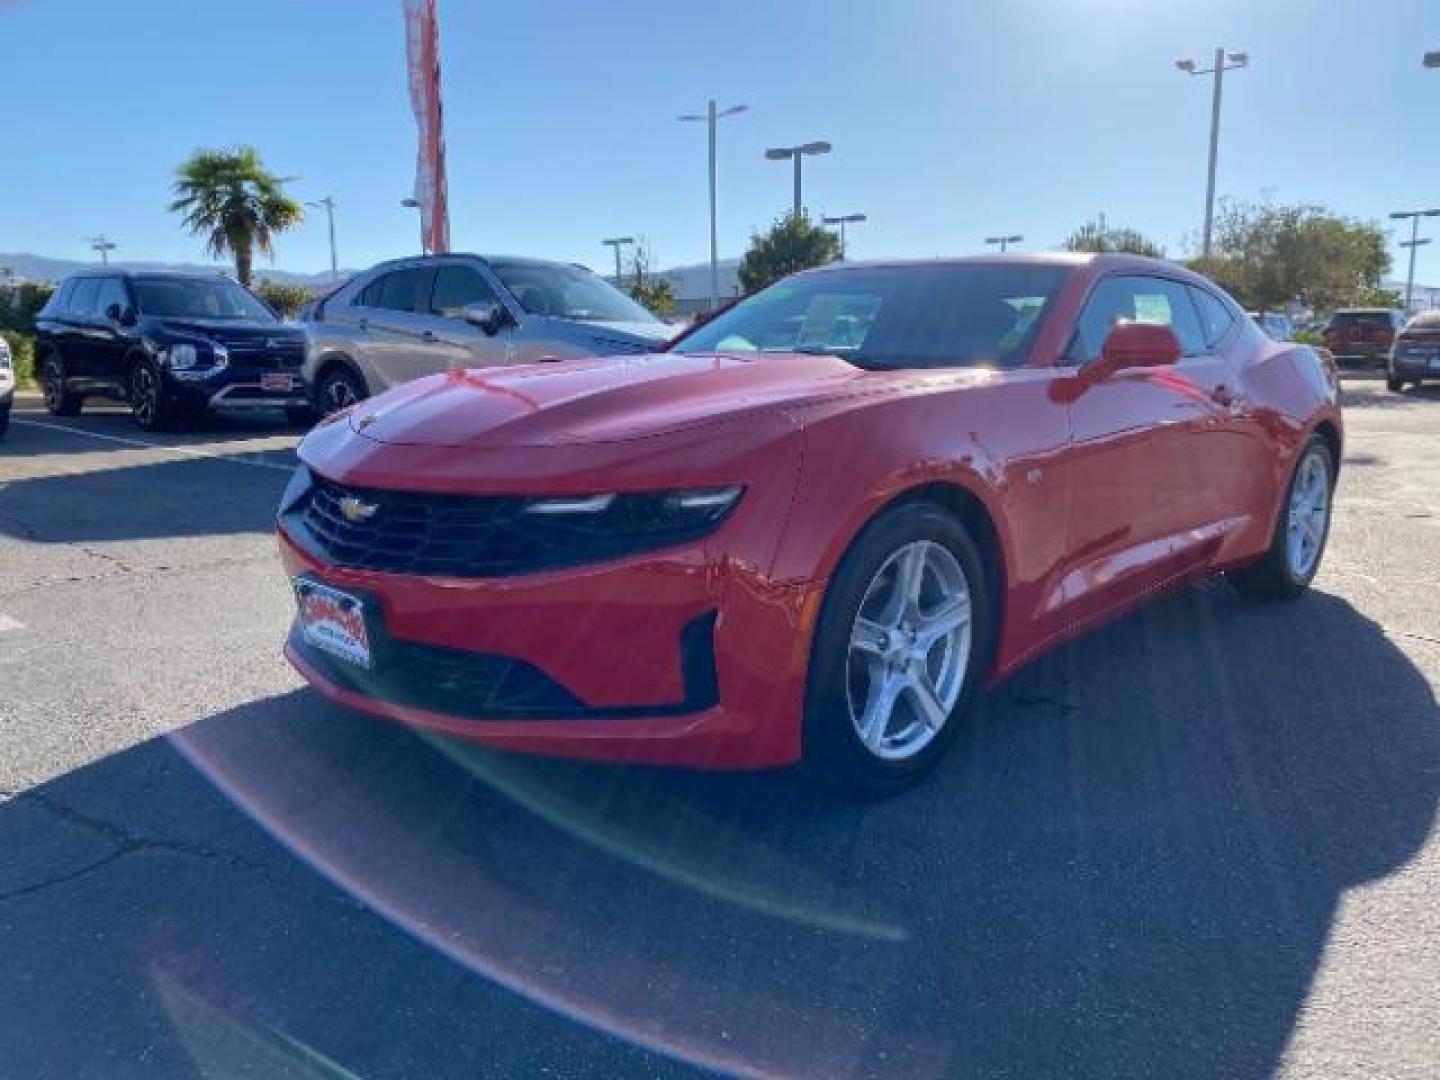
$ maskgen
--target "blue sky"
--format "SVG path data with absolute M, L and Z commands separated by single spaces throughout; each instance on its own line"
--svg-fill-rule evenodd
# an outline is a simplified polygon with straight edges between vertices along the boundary
M 704 126 L 676 123 L 677 113 L 702 110 L 708 97 L 751 107 L 721 128 L 721 252 L 732 256 L 789 204 L 789 165 L 761 160 L 765 146 L 828 138 L 835 153 L 806 163 L 806 203 L 819 212 L 870 214 L 851 234 L 852 258 L 967 253 L 995 231 L 1024 233 L 1029 248 L 1053 247 L 1071 227 L 1099 212 L 1151 235 L 1178 256 L 1195 244 L 1203 206 L 1210 85 L 1174 70 L 1177 56 L 1204 58 L 1220 43 L 1250 52 L 1253 66 L 1227 78 L 1219 192 L 1239 199 L 1318 202 L 1350 215 L 1375 219 L 1394 209 L 1440 203 L 1440 72 L 1421 68 L 1422 52 L 1440 47 L 1438 0 L 850 0 L 560 0 L 531 3 L 440 0 L 453 239 L 456 250 L 526 253 L 608 265 L 602 236 L 642 235 L 662 266 L 704 260 L 707 246 Z M 0 201 L 0 250 L 85 258 L 84 236 L 108 232 L 126 259 L 197 260 L 201 248 L 164 209 L 174 165 L 198 147 L 253 142 L 301 198 L 337 197 L 341 264 L 358 267 L 417 248 L 415 213 L 397 205 L 411 189 L 415 137 L 405 90 L 401 0 L 144 0 L 0 0 L 5 86 Z M 277 266 L 311 272 L 329 264 L 321 213 L 279 241 Z M 1420 256 L 1418 279 L 1440 284 L 1440 223 L 1434 245 Z

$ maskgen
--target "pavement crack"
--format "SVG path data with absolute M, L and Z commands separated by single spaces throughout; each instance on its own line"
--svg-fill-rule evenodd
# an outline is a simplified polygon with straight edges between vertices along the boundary
M 16 898 L 71 881 L 130 854 L 156 851 L 221 862 L 236 868 L 267 873 L 263 865 L 226 849 L 208 845 L 136 834 L 111 821 L 79 810 L 47 795 L 31 791 L 18 793 L 0 792 L 4 796 L 16 802 L 30 802 L 66 823 L 96 834 L 112 845 L 112 850 L 85 865 L 0 893 L 0 901 Z

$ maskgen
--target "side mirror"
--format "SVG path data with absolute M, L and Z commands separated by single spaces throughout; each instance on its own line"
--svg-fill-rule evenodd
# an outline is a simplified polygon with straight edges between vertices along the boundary
M 493 336 L 510 323 L 511 319 L 508 311 L 501 302 L 497 301 L 489 304 L 477 303 L 466 305 L 462 312 L 464 320 L 482 330 L 487 336 Z
M 1104 341 L 1099 362 L 1104 375 L 1128 368 L 1177 364 L 1183 354 L 1182 346 L 1170 326 L 1153 323 L 1122 321 L 1114 327 Z
M 133 326 L 136 322 L 136 315 L 130 307 L 117 303 L 112 303 L 106 308 L 105 315 L 110 321 L 123 326 Z

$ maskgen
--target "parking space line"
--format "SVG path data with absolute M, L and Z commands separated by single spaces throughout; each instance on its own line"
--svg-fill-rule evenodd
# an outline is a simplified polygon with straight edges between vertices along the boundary
M 15 631 L 25 629 L 24 624 L 13 618 L 0 612 L 0 633 Z
M 31 420 L 14 418 L 11 422 L 16 426 L 22 426 L 83 436 L 102 441 L 138 448 L 171 452 L 180 456 L 231 462 L 235 464 L 290 473 L 295 466 L 266 462 L 253 461 L 231 455 L 210 452 L 189 447 L 169 445 L 95 432 L 63 425 Z

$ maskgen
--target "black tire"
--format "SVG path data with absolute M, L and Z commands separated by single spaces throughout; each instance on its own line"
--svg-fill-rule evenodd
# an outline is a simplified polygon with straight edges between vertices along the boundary
M 316 386 L 315 394 L 316 406 L 322 416 L 327 416 L 369 397 L 369 391 L 362 378 L 348 367 L 341 364 L 333 364 L 325 370 Z
M 1387 376 L 1386 386 L 1389 391 L 1398 393 L 1403 391 L 1405 386 L 1405 381 L 1394 375 Z
M 70 417 L 80 414 L 83 403 L 83 397 L 68 390 L 65 385 L 64 367 L 57 357 L 49 356 L 43 362 L 41 368 L 42 391 L 47 411 L 52 415 L 60 417 Z
M 1317 434 L 1312 434 L 1298 456 L 1286 489 L 1269 549 L 1261 559 L 1251 565 L 1228 573 L 1227 578 L 1237 590 L 1246 595 L 1269 599 L 1289 599 L 1299 596 L 1308 589 L 1322 562 L 1333 516 L 1333 497 L 1336 475 L 1333 456 L 1325 439 Z M 1308 566 L 1301 572 L 1295 568 L 1288 550 L 1292 499 L 1303 468 L 1310 459 L 1317 456 L 1324 463 L 1326 487 L 1326 506 L 1322 533 L 1317 550 Z
M 803 722 L 803 756 L 805 769 L 824 786 L 852 795 L 884 796 L 913 785 L 937 763 L 956 736 L 989 663 L 994 637 L 987 575 L 977 548 L 964 526 L 952 515 L 931 503 L 916 502 L 902 505 L 884 513 L 866 527 L 843 558 L 827 590 L 812 646 Z M 970 643 L 957 698 L 945 721 L 913 755 L 899 760 L 886 759 L 870 749 L 860 736 L 852 711 L 851 633 L 869 591 L 885 570 L 893 555 L 917 541 L 929 541 L 947 549 L 964 576 L 970 599 Z
M 11 409 L 8 405 L 2 410 L 0 410 L 0 438 L 3 438 L 7 433 L 10 422 L 10 415 Z
M 134 421 L 142 430 L 160 432 L 172 430 L 192 424 L 194 420 L 194 410 L 183 410 L 177 407 L 166 392 L 162 372 L 149 358 L 136 361 L 130 369 L 127 388 Z

